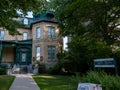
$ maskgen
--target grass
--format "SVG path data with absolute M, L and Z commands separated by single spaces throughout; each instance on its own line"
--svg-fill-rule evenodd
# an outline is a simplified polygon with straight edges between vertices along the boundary
M 104 72 L 95 72 L 91 71 L 89 72 L 83 76 L 75 75 L 77 76 L 63 76 L 57 75 L 59 76 L 51 75 L 34 75 L 33 77 L 37 83 L 40 88 L 42 89 L 40 90 L 77 90 L 78 84 L 79 83 L 91 83 L 100 84 L 102 85 L 102 89 L 105 90 L 120 90 L 120 76 L 117 76 L 109 75 Z
M 15 77 L 15 76 L 2 75 L 0 75 L 0 90 L 9 90 L 10 87 Z
M 34 75 L 33 77 L 38 85 L 41 89 L 42 90 L 75 90 L 77 89 L 73 89 L 71 85 L 70 84 L 70 77 L 72 76 L 67 76 L 53 75 L 55 76 L 51 75 Z
M 76 75 L 78 76 L 73 76 L 70 80 L 72 83 L 73 88 L 75 88 L 78 84 L 79 83 L 90 83 L 101 84 L 102 86 L 102 90 L 120 90 L 120 76 L 118 76 L 108 75 L 107 73 L 103 72 L 97 72 L 91 71 L 89 72 L 85 75 L 81 77 L 82 76 Z

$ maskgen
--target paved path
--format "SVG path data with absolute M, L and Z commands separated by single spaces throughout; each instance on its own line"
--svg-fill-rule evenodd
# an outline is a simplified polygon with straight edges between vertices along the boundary
M 16 74 L 16 76 L 15 74 L 16 78 L 11 86 L 9 90 L 40 90 L 36 83 L 30 74 Z

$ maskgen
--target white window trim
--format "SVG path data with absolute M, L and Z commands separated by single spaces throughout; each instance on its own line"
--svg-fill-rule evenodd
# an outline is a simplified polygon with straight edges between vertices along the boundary
M 36 46 L 36 60 L 39 61 L 40 61 L 40 59 L 41 47 L 40 46 Z
M 41 37 L 41 29 L 42 28 L 38 27 L 36 29 L 36 39 L 42 38 Z M 38 30 L 39 30 L 39 31 L 38 32 Z M 38 34 L 39 34 L 39 35 L 38 36 Z
M 53 47 L 54 47 L 55 50 L 54 50 L 54 53 L 55 55 L 54 55 L 54 59 L 53 58 L 49 58 L 49 55 L 48 55 L 48 61 L 53 62 L 56 61 L 56 46 L 48 46 L 48 49 L 49 49 L 49 47 L 50 47 L 50 48 L 52 51 L 50 52 L 50 54 L 53 54 Z M 49 54 L 49 50 L 47 50 L 48 51 L 48 54 Z M 52 53 L 51 53 L 52 52 Z
M 29 20 L 26 18 L 24 18 L 23 21 L 24 24 L 27 25 L 28 25 Z
M 23 40 L 27 40 L 28 38 L 28 33 L 27 32 L 23 32 L 23 37 L 22 35 L 23 39 Z M 24 36 L 25 33 L 27 36 Z
M 55 27 L 53 26 L 48 26 L 48 38 L 55 38 L 56 36 Z M 53 30 L 54 28 L 54 32 Z M 51 28 L 52 28 L 52 29 L 51 30 Z
M 0 36 L 0 40 L 4 40 L 5 34 L 5 30 L 0 30 Z M 2 31 L 3 33 L 2 35 L 1 33 Z

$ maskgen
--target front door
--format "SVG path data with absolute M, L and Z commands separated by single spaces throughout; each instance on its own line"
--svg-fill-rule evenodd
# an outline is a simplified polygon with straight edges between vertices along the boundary
M 21 57 L 20 62 L 20 64 L 25 65 L 27 65 L 27 53 L 25 52 L 21 52 L 20 57 Z
M 17 48 L 16 51 L 16 58 L 15 63 L 21 65 L 27 65 L 31 64 L 31 49 L 26 47 L 20 47 L 22 48 Z

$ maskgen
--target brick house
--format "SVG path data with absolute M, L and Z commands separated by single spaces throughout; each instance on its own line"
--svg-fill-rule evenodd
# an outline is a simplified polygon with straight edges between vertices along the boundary
M 48 68 L 52 65 L 56 63 L 57 63 L 57 59 L 56 54 L 61 50 L 62 46 L 62 38 L 58 36 L 59 30 L 57 27 L 57 23 L 58 23 L 56 19 L 54 18 L 54 14 L 50 11 L 46 11 L 43 13 L 38 13 L 38 14 L 33 16 L 33 18 L 22 18 L 16 19 L 21 23 L 25 24 L 25 28 L 20 28 L 16 29 L 21 33 L 21 35 L 17 35 L 13 36 L 9 35 L 8 31 L 2 28 L 0 28 L 0 63 L 7 63 L 18 64 L 22 66 L 22 65 L 26 66 L 34 63 L 34 61 L 38 61 L 41 63 L 45 64 L 46 68 Z

